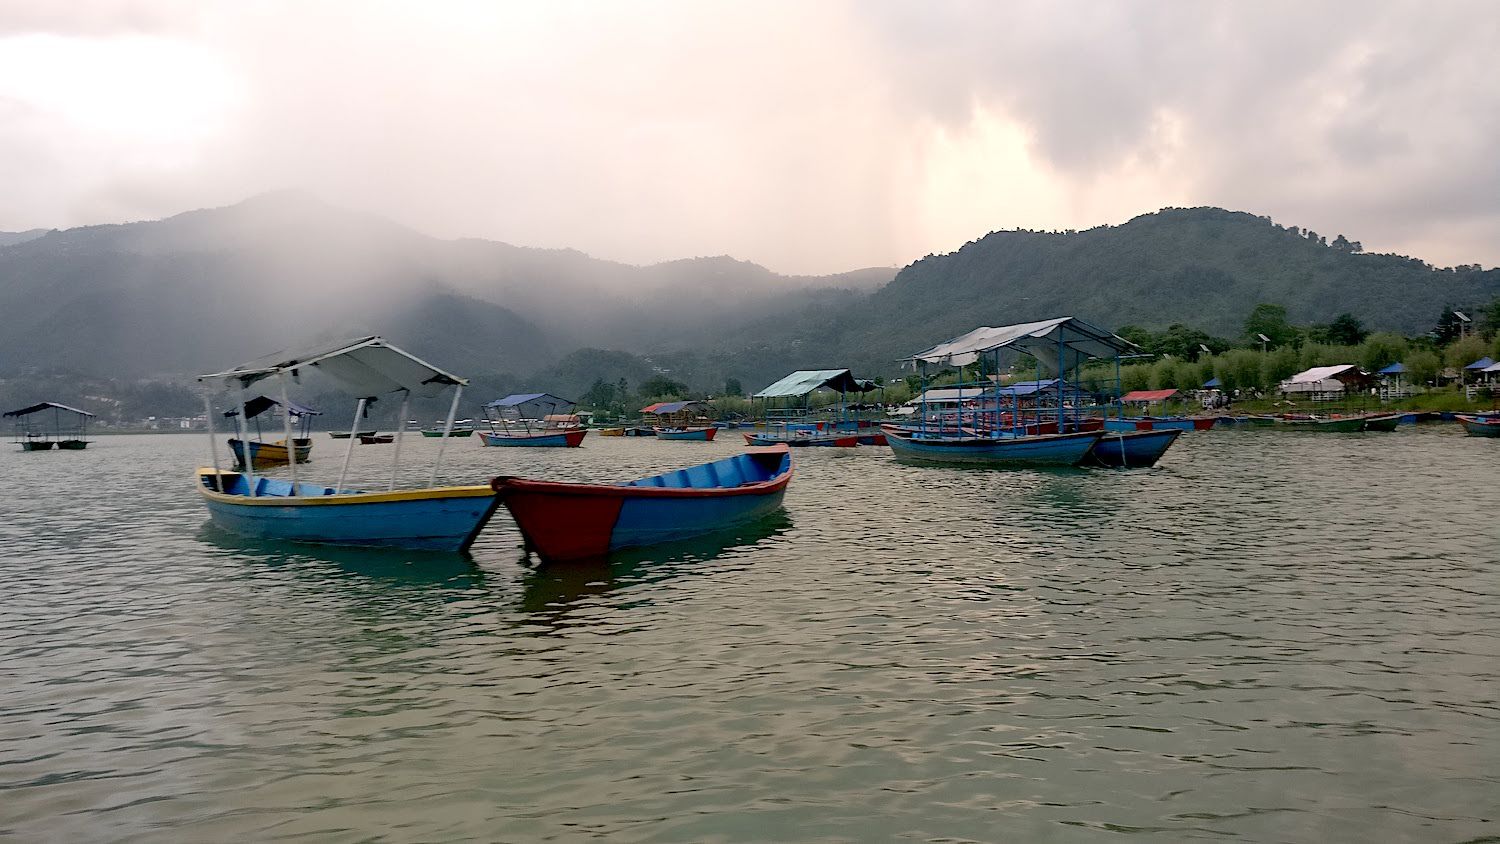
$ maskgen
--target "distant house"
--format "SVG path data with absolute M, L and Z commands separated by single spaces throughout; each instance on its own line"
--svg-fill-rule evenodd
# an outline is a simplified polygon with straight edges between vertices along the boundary
M 1374 386 L 1375 380 L 1369 373 L 1352 364 L 1315 367 L 1296 374 L 1278 384 L 1278 391 L 1287 397 L 1316 402 L 1341 400 L 1350 393 Z

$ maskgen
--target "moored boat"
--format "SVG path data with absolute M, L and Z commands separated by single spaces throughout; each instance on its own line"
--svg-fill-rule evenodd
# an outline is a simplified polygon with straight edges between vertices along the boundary
M 898 460 L 916 463 L 935 463 L 999 468 L 1066 467 L 1079 465 L 1104 433 L 1095 431 L 1078 433 L 987 437 L 967 437 L 908 435 L 896 434 L 888 431 L 888 442 Z
M 524 537 L 527 548 L 547 560 L 574 560 L 600 557 L 617 549 L 645 546 L 684 539 L 740 525 L 778 510 L 793 471 L 788 449 L 784 447 L 750 450 L 726 459 L 613 485 L 554 482 L 501 476 L 491 482 L 501 502 L 509 509 Z
M 1394 432 L 1402 421 L 1402 414 L 1372 414 L 1363 417 L 1364 425 L 1362 430 L 1374 432 Z
M 712 426 L 704 427 L 655 427 L 655 434 L 658 439 L 665 440 L 704 441 L 712 441 L 719 429 Z
M 596 429 L 600 437 L 621 437 L 625 435 L 625 427 L 605 427 Z
M 297 463 L 288 464 L 289 480 L 258 476 L 253 456 L 243 471 L 220 471 L 216 447 L 213 467 L 197 470 L 197 487 L 215 526 L 253 538 L 346 545 L 449 551 L 466 551 L 499 505 L 491 486 L 435 486 L 399 490 L 402 425 L 396 432 L 389 486 L 385 491 L 366 491 L 344 487 L 358 426 L 371 397 L 400 392 L 402 400 L 398 419 L 405 419 L 411 395 L 433 399 L 450 386 L 455 390 L 443 432 L 450 430 L 466 381 L 436 368 L 372 335 L 295 353 L 277 354 L 199 379 L 241 391 L 235 418 L 242 443 L 252 403 L 243 390 L 273 376 L 281 383 L 283 407 L 293 407 L 285 395 L 292 375 L 300 371 L 319 370 L 359 398 L 340 477 L 332 486 L 299 482 Z M 430 478 L 438 476 L 447 439 L 439 443 Z M 208 399 L 209 443 L 215 444 L 212 403 Z M 284 416 L 287 439 L 292 439 L 291 413 Z
M 646 426 L 631 426 L 625 428 L 623 435 L 627 437 L 652 437 L 656 436 L 656 432 L 652 427 Z
M 53 450 L 84 450 L 90 442 L 86 437 L 88 420 L 94 417 L 92 413 L 53 402 L 42 402 L 21 409 L 4 413 L 2 417 L 15 420 L 14 440 L 25 452 Z
M 1325 433 L 1349 433 L 1360 432 L 1364 430 L 1365 421 L 1362 417 L 1356 416 L 1326 418 L 1310 416 L 1283 416 L 1278 418 L 1278 424 L 1284 425 L 1297 430 L 1313 431 Z
M 543 430 L 528 432 L 519 430 L 515 431 L 480 431 L 479 436 L 483 446 L 500 447 L 578 447 L 586 437 L 589 429 L 581 428 L 547 431 Z
M 1108 468 L 1145 468 L 1154 466 L 1181 434 L 1181 430 L 1168 429 L 1162 430 L 1108 432 L 1098 439 L 1084 460 L 1084 464 Z
M 1159 431 L 1166 430 L 1189 431 L 1201 431 L 1211 429 L 1215 425 L 1216 417 L 1207 416 L 1191 417 L 1163 417 L 1146 416 L 1142 417 L 1121 417 L 1104 419 L 1104 429 L 1108 431 Z
M 388 434 L 384 435 L 374 433 L 370 434 L 360 434 L 357 438 L 361 444 L 390 444 L 394 442 L 395 438 L 394 434 Z
M 772 430 L 768 431 L 743 434 L 747 445 L 763 447 L 782 445 L 793 447 L 828 447 L 851 448 L 860 445 L 860 436 L 853 433 L 827 433 L 811 431 L 785 430 Z
M 288 451 L 284 439 L 271 442 L 250 441 L 246 443 L 237 438 L 230 438 L 228 444 L 236 466 L 243 468 L 245 461 L 246 445 L 255 469 L 288 464 L 289 460 Z M 309 463 L 312 444 L 310 439 L 294 438 L 295 454 L 297 463 Z
M 374 436 L 379 432 L 373 430 L 369 431 L 363 431 L 352 433 L 348 431 L 332 431 L 328 432 L 330 437 L 336 439 L 348 439 L 352 436 L 364 437 L 367 436 Z
M 1489 416 L 1462 414 L 1454 414 L 1455 420 L 1459 422 L 1468 436 L 1483 437 L 1487 438 L 1500 437 L 1500 416 Z
M 448 437 L 463 438 L 471 437 L 475 431 L 471 428 L 455 428 L 445 434 Z M 432 438 L 445 437 L 444 431 L 440 429 L 423 429 L 421 432 L 422 436 Z

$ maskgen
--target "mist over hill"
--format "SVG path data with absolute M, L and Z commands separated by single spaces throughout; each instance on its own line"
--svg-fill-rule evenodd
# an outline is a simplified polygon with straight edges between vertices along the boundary
M 577 251 L 534 249 L 481 239 L 439 240 L 377 217 L 336 208 L 303 193 L 285 192 L 160 220 L 0 237 L 0 377 L 67 371 L 91 378 L 184 378 L 295 344 L 361 333 L 378 333 L 441 365 L 503 385 L 579 393 L 597 377 L 611 383 L 665 373 L 698 389 L 717 390 L 731 377 L 753 390 L 794 368 L 852 366 L 866 375 L 895 374 L 899 357 L 976 326 L 1071 314 L 1107 327 L 1185 324 L 1233 337 L 1256 303 L 1279 302 L 1296 322 L 1319 322 L 1349 311 L 1371 328 L 1421 333 L 1449 306 L 1474 306 L 1500 294 L 1500 270 L 1434 268 L 1415 258 L 1363 253 L 1356 242 L 1275 224 L 1267 218 L 1213 208 L 1167 209 L 1118 224 L 1079 232 L 995 231 L 948 254 L 927 256 L 900 270 L 876 268 L 823 277 L 783 276 L 755 264 L 720 256 L 636 266 L 593 258 Z

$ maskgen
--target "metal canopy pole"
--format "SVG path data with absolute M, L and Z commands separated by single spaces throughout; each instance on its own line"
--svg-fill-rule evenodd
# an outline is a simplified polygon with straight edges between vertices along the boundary
M 388 491 L 394 490 L 398 472 L 402 439 L 409 406 L 410 391 L 406 389 L 403 393 L 403 399 L 398 415 L 390 482 L 388 486 Z
M 288 453 L 293 496 L 298 496 L 297 446 L 291 419 L 292 411 L 287 384 L 287 376 L 284 371 L 278 374 L 281 391 L 285 441 Z
M 339 477 L 336 486 L 336 493 L 342 494 L 344 490 L 344 484 L 350 464 L 360 422 L 368 402 L 368 398 L 359 398 L 357 407 L 351 427 L 349 440 Z
M 446 420 L 442 438 L 439 444 L 438 453 L 435 459 L 429 482 L 429 487 L 435 486 L 445 447 L 452 430 L 457 410 L 463 390 L 463 385 L 456 385 L 455 391 Z
M 206 420 L 212 466 L 214 470 L 215 490 L 222 493 L 223 491 L 222 478 L 220 474 L 220 466 L 217 456 L 216 434 L 213 423 L 213 412 L 211 396 L 205 394 L 205 399 Z
M 240 408 L 236 420 L 241 446 L 241 454 L 245 469 L 245 474 L 249 488 L 250 497 L 257 497 L 258 490 L 254 472 L 252 447 L 247 438 L 248 425 L 247 427 L 248 403 L 243 383 L 240 388 Z

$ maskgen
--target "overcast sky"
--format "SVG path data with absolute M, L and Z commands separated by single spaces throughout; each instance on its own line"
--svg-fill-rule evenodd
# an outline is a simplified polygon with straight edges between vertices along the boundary
M 480 236 L 528 246 L 566 247 L 633 263 L 724 253 L 797 274 L 903 264 L 1003 228 L 1083 228 L 1170 206 L 1214 205 L 1257 213 L 1437 263 L 1500 265 L 1500 4 L 1489 0 L 1429 2 L 960 2 L 841 0 L 641 2 L 208 2 L 160 0 L 0 0 L 0 231 L 151 219 L 293 186 L 443 237 Z

